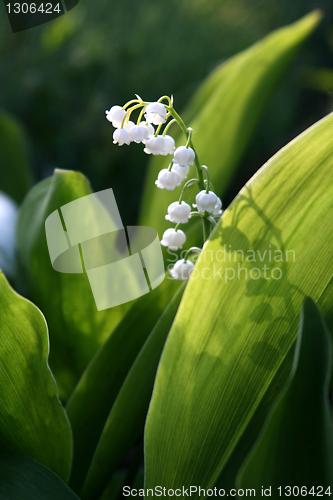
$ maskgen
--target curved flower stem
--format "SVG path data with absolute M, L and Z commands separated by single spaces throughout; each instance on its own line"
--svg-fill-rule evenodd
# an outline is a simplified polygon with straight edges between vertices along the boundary
M 172 104 L 172 99 L 168 96 L 161 96 L 163 97 L 159 98 L 157 102 L 161 103 L 163 100 L 167 100 L 169 104 L 170 107 L 172 107 L 173 103 Z
M 188 127 L 187 132 L 188 130 L 188 134 L 187 141 L 185 147 L 187 148 L 189 147 L 191 142 L 191 138 L 193 130 L 192 128 Z
M 143 107 L 138 117 L 137 121 L 137 125 L 139 125 L 142 119 L 142 117 L 145 111 L 146 107 L 147 106 L 143 106 Z
M 163 124 L 159 124 L 157 128 L 154 136 L 157 137 Z
M 182 119 L 174 109 L 174 108 L 170 106 L 169 107 L 165 106 L 170 114 L 177 122 L 188 140 L 188 146 L 192 148 L 195 153 L 195 158 L 194 162 L 197 170 L 198 180 L 198 187 L 202 190 L 206 190 L 205 182 L 204 181 L 203 172 L 199 161 L 198 156 L 193 145 L 192 138 L 188 136 L 191 134 Z M 203 224 L 203 235 L 204 243 L 208 239 L 210 232 L 210 224 L 209 220 L 204 216 L 202 220 Z
M 208 219 L 212 224 L 214 224 L 215 227 L 217 224 L 217 222 L 213 217 L 209 216 Z
M 163 132 L 163 136 L 165 136 L 170 127 L 173 123 L 177 123 L 178 122 L 174 119 L 172 119 L 166 126 Z
M 189 254 L 192 253 L 201 253 L 202 249 L 198 247 L 190 247 L 192 248 L 188 249 L 184 257 L 184 262 L 186 262 Z
M 123 128 L 125 122 L 129 123 L 128 122 L 131 114 L 134 110 L 139 108 L 143 106 L 143 104 L 141 103 L 134 106 L 127 111 L 122 121 L 121 128 Z
M 211 182 L 210 184 L 209 172 L 207 166 L 203 165 L 201 168 L 204 170 L 205 170 L 207 180 L 206 181 L 206 193 L 209 193 L 210 186 Z
M 198 183 L 198 179 L 189 179 L 184 185 L 182 189 L 181 194 L 179 200 L 179 204 L 181 204 L 184 193 L 186 188 L 196 183 Z
M 133 104 L 137 104 L 140 103 L 142 105 L 146 106 L 150 103 L 142 101 L 139 100 L 139 99 L 136 99 L 132 100 L 126 103 L 122 108 L 124 110 L 126 110 L 127 107 Z

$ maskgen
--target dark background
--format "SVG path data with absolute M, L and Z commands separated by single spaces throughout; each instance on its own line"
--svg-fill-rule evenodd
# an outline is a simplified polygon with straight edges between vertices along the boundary
M 323 22 L 305 46 L 282 82 L 261 120 L 255 137 L 250 148 L 229 188 L 223 204 L 226 206 L 249 177 L 274 153 L 297 134 L 333 109 L 333 73 L 331 69 L 333 60 L 333 2 L 328 0 L 317 1 L 303 0 L 193 0 L 189 1 L 169 0 L 123 0 L 117 3 L 106 0 L 82 0 L 71 12 L 47 24 L 23 32 L 12 34 L 3 3 L 0 7 L 0 71 L 1 78 L 0 107 L 21 121 L 28 137 L 29 151 L 35 182 L 50 175 L 55 167 L 82 171 L 88 176 L 95 190 L 114 188 L 124 224 L 135 224 L 148 157 L 142 153 L 142 145 L 125 146 L 121 148 L 112 144 L 113 127 L 105 120 L 105 110 L 115 104 L 123 104 L 137 93 L 145 100 L 153 100 L 165 94 L 174 94 L 176 109 L 181 110 L 202 80 L 217 64 L 260 39 L 274 29 L 294 21 L 315 8 L 321 8 L 325 14 Z M 317 72 L 320 67 L 329 69 L 325 74 Z

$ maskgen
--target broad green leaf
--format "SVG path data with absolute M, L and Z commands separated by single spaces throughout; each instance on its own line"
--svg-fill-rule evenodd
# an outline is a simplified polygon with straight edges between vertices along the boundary
M 215 191 L 222 196 L 248 145 L 263 110 L 278 82 L 294 58 L 301 45 L 309 36 L 318 24 L 321 15 L 317 10 L 295 23 L 276 31 L 246 50 L 219 66 L 205 81 L 194 96 L 184 113 L 186 125 L 194 128 L 193 141 L 201 162 L 209 167 L 210 175 Z M 172 158 L 168 157 L 155 157 L 151 163 L 147 178 L 141 213 L 141 223 L 156 228 L 160 234 L 169 226 L 164 219 L 168 205 L 179 198 L 181 187 L 172 192 L 155 188 L 155 182 L 159 170 L 168 166 Z M 192 202 L 195 188 L 188 190 L 190 194 L 185 200 Z M 183 136 L 176 144 L 184 144 Z M 176 126 L 172 125 L 171 134 L 175 131 Z M 192 166 L 192 178 L 195 174 L 195 170 Z
M 89 282 L 86 274 L 72 274 L 56 272 L 52 267 L 46 240 L 45 221 L 51 213 L 67 203 L 92 193 L 90 185 L 86 178 L 79 172 L 56 170 L 53 176 L 35 186 L 29 193 L 21 207 L 18 224 L 18 248 L 20 260 L 29 286 L 29 297 L 40 307 L 48 322 L 52 347 L 50 358 L 50 365 L 58 383 L 61 397 L 67 399 L 93 355 L 119 321 L 127 307 L 126 305 L 115 307 L 102 311 L 97 310 Z M 81 215 L 87 217 L 90 215 L 86 213 Z
M 177 292 L 159 319 L 139 354 L 126 378 L 107 420 L 100 439 L 81 494 L 81 499 L 86 500 L 97 498 L 103 491 L 112 475 L 132 448 L 143 432 L 157 368 L 161 353 L 167 336 L 178 308 L 184 289 L 184 285 Z
M 167 305 L 181 284 L 167 278 L 159 287 L 136 301 L 97 353 L 80 380 L 67 405 L 66 409 L 72 427 L 74 439 L 74 457 L 70 481 L 70 485 L 78 494 L 82 488 L 84 480 L 88 471 L 108 416 L 127 375 L 131 368 L 141 349 Z
M 331 257 L 333 208 L 333 113 L 297 137 L 279 152 L 250 180 L 224 214 L 200 257 L 189 283 L 166 344 L 159 367 L 147 421 L 145 438 L 146 488 L 162 485 L 166 487 L 197 485 L 208 487 L 214 484 L 246 431 L 256 411 L 264 400 L 270 401 L 270 395 L 277 393 L 273 381 L 285 382 L 290 371 L 290 364 L 285 362 L 297 335 L 297 315 L 305 295 L 311 296 L 318 302 L 329 328 L 333 325 L 332 304 L 333 292 L 332 288 L 333 262 Z
M 314 485 L 316 492 L 318 486 L 326 489 L 333 486 L 333 433 L 328 400 L 329 385 L 331 374 L 331 338 L 319 310 L 311 299 L 306 298 L 303 304 L 300 327 L 292 371 L 287 385 L 272 409 L 261 435 L 242 468 L 236 486 L 245 489 L 250 488 L 260 492 L 262 487 L 272 489 L 271 498 L 287 497 L 284 486 L 306 487 L 309 491 Z M 277 488 L 283 487 L 283 495 Z
M 67 481 L 71 464 L 72 446 L 72 437 L 68 420 L 58 397 L 56 384 L 49 369 L 48 362 L 49 347 L 47 326 L 43 316 L 36 306 L 16 293 L 9 285 L 4 275 L 0 272 L 0 431 L 0 448 L 28 456 L 38 461 L 60 476 L 63 480 Z
M 28 159 L 28 154 L 25 136 L 21 127 L 15 119 L 1 111 L 0 116 L 0 189 L 12 197 L 16 202 L 20 203 L 31 186 L 32 181 L 30 165 Z
M 8 500 L 79 500 L 77 496 L 53 473 L 48 469 L 37 462 L 26 457 L 2 451 L 0 451 L 0 498 Z

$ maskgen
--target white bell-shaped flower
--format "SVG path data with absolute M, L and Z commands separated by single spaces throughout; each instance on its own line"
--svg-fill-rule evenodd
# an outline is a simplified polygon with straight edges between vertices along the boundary
M 151 135 L 145 141 L 145 145 L 144 152 L 148 154 L 158 155 L 161 154 L 164 148 L 164 144 L 165 144 L 164 138 L 161 134 L 156 137 Z
M 188 148 L 184 146 L 180 146 L 175 150 L 174 155 L 173 162 L 178 164 L 181 166 L 192 166 L 195 158 L 195 153 L 193 149 L 189 147 Z
M 116 106 L 111 107 L 111 109 L 105 111 L 107 120 L 112 123 L 112 125 L 116 128 L 120 128 L 122 123 L 122 121 L 126 114 L 126 113 L 125 109 L 124 111 L 121 106 L 116 105 Z
M 113 136 L 113 143 L 116 144 L 118 143 L 119 145 L 120 146 L 124 144 L 125 144 L 129 145 L 130 143 L 129 132 L 125 129 L 118 128 L 114 131 Z
M 162 103 L 154 102 L 149 104 L 146 108 L 145 113 L 145 117 L 147 121 L 147 122 L 151 123 L 155 125 L 159 125 L 165 123 L 165 119 L 167 112 L 166 108 L 165 107 Z
M 217 198 L 217 202 L 212 213 L 213 216 L 217 216 L 221 215 L 223 211 L 222 210 L 222 202 L 220 198 L 218 196 Z
M 170 191 L 174 190 L 176 186 L 180 186 L 181 183 L 179 174 L 176 172 L 169 171 L 168 169 L 163 169 L 158 173 L 158 178 L 155 182 L 156 186 L 161 189 L 165 189 Z
M 175 147 L 175 143 L 174 139 L 170 136 L 169 135 L 165 135 L 164 137 L 165 143 L 164 148 L 161 154 L 163 155 L 174 154 Z
M 194 263 L 188 260 L 181 259 L 176 262 L 173 268 L 170 272 L 172 277 L 177 280 L 182 280 L 184 281 L 189 279 L 194 268 Z
M 130 133 L 130 132 L 133 128 L 134 126 L 135 128 L 135 123 L 132 121 L 127 121 L 129 122 L 124 122 L 123 128 L 128 131 L 129 135 Z
M 149 134 L 149 130 L 147 125 L 143 122 L 142 121 L 139 125 L 135 125 L 131 128 L 130 133 L 130 137 L 131 141 L 133 141 L 137 143 L 139 143 L 143 141 L 148 138 Z
M 196 205 L 192 205 L 196 207 L 198 211 L 202 213 L 207 212 L 211 213 L 214 211 L 215 207 L 217 204 L 218 198 L 214 192 L 210 191 L 207 194 L 206 190 L 201 190 L 196 196 Z
M 152 124 L 143 121 L 139 124 L 141 125 L 145 125 L 147 127 L 148 131 L 148 139 L 149 137 L 150 136 L 154 136 L 155 134 L 155 130 Z M 145 143 L 146 139 L 141 142 Z
M 172 250 L 176 250 L 181 249 L 186 240 L 186 236 L 184 232 L 183 231 L 178 229 L 176 231 L 174 228 L 170 228 L 165 231 L 162 238 L 161 243 L 164 246 L 168 247 Z
M 171 169 L 171 171 L 176 172 L 178 173 L 180 177 L 180 181 L 183 182 L 186 178 L 189 172 L 189 166 L 184 166 L 184 167 L 174 163 Z
M 0 190 L 0 267 L 8 277 L 13 277 L 15 272 L 15 262 L 16 240 L 16 233 L 15 229 L 19 210 L 16 202 L 6 194 Z
M 177 202 L 174 202 L 169 205 L 168 210 L 168 215 L 165 216 L 165 219 L 175 223 L 187 223 L 191 215 L 190 216 L 191 209 L 190 205 L 189 205 L 183 201 L 181 203 Z

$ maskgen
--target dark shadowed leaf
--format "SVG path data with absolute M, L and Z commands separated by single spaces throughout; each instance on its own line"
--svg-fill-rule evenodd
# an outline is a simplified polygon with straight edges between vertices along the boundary
M 158 288 L 137 300 L 95 356 L 80 380 L 66 407 L 73 431 L 74 441 L 74 457 L 70 484 L 74 491 L 80 492 L 104 427 L 112 407 L 128 373 L 145 342 L 168 304 L 179 287 L 181 283 L 166 279 Z
M 284 490 L 285 486 L 294 486 L 312 488 L 323 487 L 325 491 L 329 487 L 333 487 L 333 434 L 328 397 L 328 388 L 331 375 L 331 338 L 323 319 L 315 303 L 307 297 L 303 304 L 299 334 L 296 347 L 292 372 L 286 387 L 272 409 L 265 425 L 263 431 L 241 470 L 237 482 L 240 489 L 253 488 L 258 492 L 263 488 L 272 488 L 272 498 L 288 497 L 288 488 Z M 277 487 L 282 487 L 282 496 Z
M 28 156 L 26 140 L 22 129 L 15 119 L 1 111 L 0 114 L 0 189 L 12 197 L 16 202 L 20 203 L 31 186 L 32 182 L 32 178 Z
M 53 473 L 48 469 L 37 462 L 26 457 L 2 451 L 0 451 L 0 498 L 4 500 L 79 500 L 77 496 Z
M 166 308 L 146 341 L 126 378 L 107 420 L 92 462 L 81 496 L 83 500 L 87 500 L 95 498 L 102 493 L 112 475 L 139 438 L 143 435 L 144 425 L 150 400 L 159 359 L 166 339 L 179 305 L 184 289 L 184 284 L 177 292 Z

